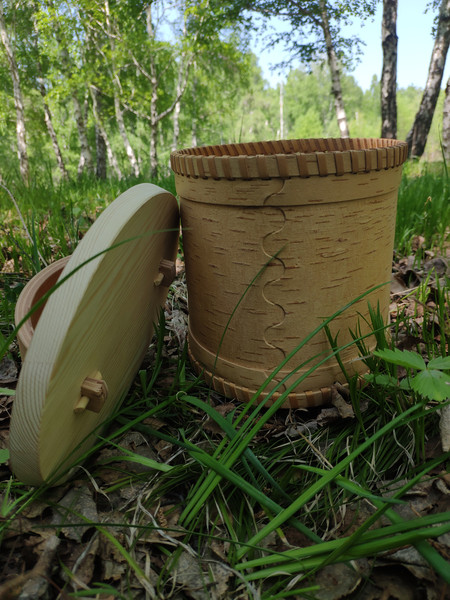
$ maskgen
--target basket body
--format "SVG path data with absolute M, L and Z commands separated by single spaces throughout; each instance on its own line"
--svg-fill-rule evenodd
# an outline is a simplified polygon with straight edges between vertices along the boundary
M 194 365 L 221 394 L 247 401 L 300 342 L 327 318 L 360 295 L 390 280 L 394 237 L 397 195 L 402 165 L 407 155 L 406 144 L 395 140 L 335 139 L 329 140 L 295 140 L 197 148 L 173 152 L 171 159 L 180 200 L 189 302 L 189 349 Z M 336 360 L 330 359 L 297 385 L 296 381 L 330 352 L 330 345 L 323 329 L 288 360 L 265 390 L 286 379 L 269 401 L 273 402 L 286 388 L 292 387 L 284 406 L 294 408 L 324 404 L 330 400 L 332 383 L 345 380 Z M 341 347 L 352 342 L 351 331 L 360 327 L 362 335 L 370 332 L 368 301 L 375 309 L 378 305 L 386 321 L 389 308 L 389 285 L 372 292 L 331 322 L 330 329 Z M 355 345 L 351 345 L 339 355 L 349 375 L 366 370 Z M 374 346 L 374 340 L 368 339 L 365 344 L 369 349 Z

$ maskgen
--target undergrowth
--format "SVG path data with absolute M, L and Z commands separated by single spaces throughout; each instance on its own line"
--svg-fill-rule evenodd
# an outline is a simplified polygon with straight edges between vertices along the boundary
M 403 506 L 412 487 L 449 469 L 450 453 L 435 451 L 439 443 L 439 412 L 449 395 L 444 394 L 448 380 L 449 300 L 448 277 L 428 277 L 423 285 L 403 296 L 412 302 L 398 306 L 395 323 L 387 327 L 375 306 L 370 309 L 371 340 L 355 328 L 353 339 L 370 373 L 363 379 L 348 377 L 347 386 L 338 389 L 353 415 L 320 424 L 321 408 L 305 410 L 277 410 L 284 396 L 271 409 L 252 404 L 231 403 L 213 391 L 191 371 L 185 347 L 178 347 L 162 313 L 150 351 L 123 405 L 98 434 L 95 446 L 82 458 L 76 477 L 109 503 L 122 490 L 129 490 L 130 501 L 121 508 L 120 521 L 92 522 L 75 507 L 56 506 L 67 528 L 87 525 L 109 540 L 127 565 L 129 575 L 118 589 L 101 580 L 86 587 L 77 586 L 76 572 L 66 567 L 62 586 L 74 599 L 104 592 L 118 598 L 130 598 L 129 580 L 137 578 L 150 599 L 176 597 L 174 574 L 187 553 L 199 566 L 200 587 L 210 590 L 219 563 L 228 575 L 228 597 L 272 599 L 293 597 L 314 599 L 320 588 L 315 575 L 328 564 L 339 563 L 359 569 L 358 561 L 411 545 L 445 582 L 450 585 L 448 565 L 430 540 L 450 531 L 450 511 L 404 518 L 396 509 Z M 52 191 L 37 186 L 22 197 L 20 188 L 14 191 L 26 218 L 32 241 L 25 236 L 5 196 L 0 194 L 3 223 L 3 261 L 11 265 L 11 272 L 2 275 L 0 332 L 5 340 L 13 330 L 13 307 L 24 282 L 42 266 L 36 258 L 37 247 L 47 261 L 71 252 L 97 213 L 131 182 L 112 183 L 96 189 L 82 181 L 78 187 L 66 184 Z M 443 175 L 439 184 L 425 173 L 419 178 L 405 176 L 400 193 L 396 245 L 399 254 L 411 253 L 415 236 L 422 236 L 418 264 L 431 249 L 442 250 L 447 243 L 450 220 L 447 178 Z M 29 489 L 11 476 L 0 483 L 0 543 L 5 541 L 11 527 L 16 527 L 22 513 L 35 501 L 52 503 L 48 485 Z M 153 454 L 149 457 L 125 447 L 124 438 L 134 432 L 142 434 Z M 150 538 L 155 565 L 151 578 L 139 558 Z M 339 341 L 330 338 L 330 353 L 339 358 Z M 8 354 L 17 360 L 17 348 L 8 344 Z M 410 310 L 411 305 L 426 307 L 419 313 Z

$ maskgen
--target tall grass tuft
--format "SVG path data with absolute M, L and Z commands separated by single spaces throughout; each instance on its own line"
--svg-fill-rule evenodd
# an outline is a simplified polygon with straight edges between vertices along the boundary
M 414 174 L 413 166 L 406 165 L 399 192 L 396 227 L 395 248 L 401 256 L 411 254 L 414 236 L 423 236 L 425 240 L 425 249 L 437 248 L 443 251 L 444 246 L 450 235 L 450 188 L 447 167 L 426 168 L 420 175 Z

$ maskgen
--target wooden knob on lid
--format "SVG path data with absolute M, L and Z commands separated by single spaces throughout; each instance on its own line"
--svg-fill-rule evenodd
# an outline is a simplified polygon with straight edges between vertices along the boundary
M 81 386 L 81 396 L 74 408 L 74 414 L 80 414 L 87 410 L 92 412 L 99 413 L 104 404 L 107 397 L 108 391 L 106 383 L 102 378 L 101 374 L 98 370 L 93 378 L 89 377 L 85 378 Z
M 172 260 L 162 259 L 159 265 L 159 272 L 157 276 L 154 281 L 155 288 L 161 286 L 165 287 L 169 287 L 175 278 L 176 274 L 176 269 L 175 264 Z

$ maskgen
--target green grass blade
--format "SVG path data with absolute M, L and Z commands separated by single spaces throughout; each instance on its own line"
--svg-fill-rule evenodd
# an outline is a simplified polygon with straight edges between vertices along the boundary
M 258 416 L 267 402 L 296 372 L 319 356 L 320 354 L 306 361 L 293 370 L 280 381 L 274 387 L 267 395 L 266 400 L 254 408 L 247 423 L 243 425 L 238 434 L 229 443 L 224 454 L 227 466 L 231 467 L 248 446 L 251 440 L 271 417 L 283 404 L 291 391 L 319 367 L 324 364 L 338 352 L 353 345 L 353 341 L 328 354 L 293 383 L 280 396 L 266 411 L 263 416 Z M 236 426 L 246 416 L 256 400 L 282 368 L 318 333 L 334 319 L 354 304 L 362 299 L 372 292 L 387 284 L 380 284 L 357 297 L 336 312 L 332 316 L 327 318 L 302 340 L 298 346 L 290 352 L 256 393 L 237 419 Z M 185 526 L 188 526 L 221 479 L 215 474 L 210 473 L 197 485 L 189 502 L 181 515 L 181 520 Z M 224 440 L 222 447 L 226 444 Z
M 279 514 L 275 516 L 273 520 L 250 539 L 249 544 L 255 546 L 273 531 L 279 527 L 297 512 L 322 489 L 327 485 L 348 466 L 349 466 L 356 457 L 369 447 L 377 440 L 397 427 L 405 417 L 422 408 L 420 404 L 412 406 L 404 412 L 385 425 L 339 463 L 301 494 L 292 504 Z M 238 552 L 238 558 L 242 558 L 247 551 L 247 547 Z
M 237 432 L 231 423 L 226 419 L 214 408 L 205 402 L 195 397 L 184 395 L 183 400 L 194 405 L 202 410 L 221 427 L 228 437 L 229 439 L 233 439 L 237 434 Z M 271 475 L 267 471 L 255 455 L 248 447 L 244 451 L 243 456 L 247 458 L 252 467 L 263 476 L 267 483 L 273 487 L 281 497 L 290 502 L 292 499 Z

